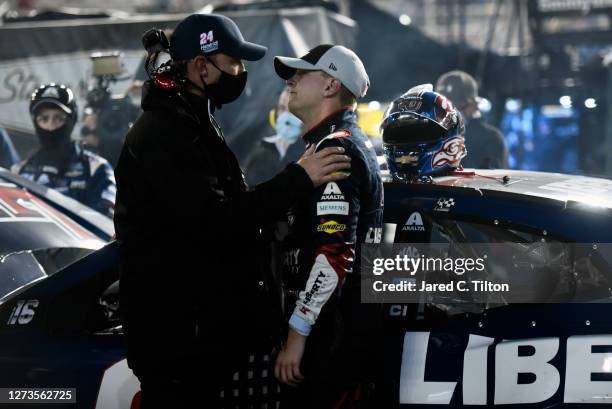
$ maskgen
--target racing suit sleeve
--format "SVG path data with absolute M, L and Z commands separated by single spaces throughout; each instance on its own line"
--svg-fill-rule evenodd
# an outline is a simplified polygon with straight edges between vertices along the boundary
M 90 160 L 91 176 L 87 184 L 87 205 L 95 210 L 112 218 L 114 213 L 114 208 L 116 192 L 116 185 L 114 173 L 110 164 L 106 160 L 102 161 L 101 158 L 93 158 Z
M 360 208 L 359 195 L 359 182 L 363 171 L 359 161 L 352 154 L 351 173 L 348 178 L 335 182 L 330 182 L 316 189 L 311 198 L 309 205 L 311 234 L 313 238 L 314 261 L 304 290 L 300 292 L 295 308 L 289 322 L 290 327 L 303 336 L 308 336 L 323 307 L 342 284 L 347 274 L 351 273 L 355 254 L 356 233 Z M 317 150 L 330 146 L 343 146 L 343 141 L 339 138 L 326 140 L 319 144 Z

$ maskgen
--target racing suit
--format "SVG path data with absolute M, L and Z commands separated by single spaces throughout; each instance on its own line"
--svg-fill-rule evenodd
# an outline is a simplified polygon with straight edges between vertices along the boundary
M 115 177 L 111 165 L 102 157 L 84 149 L 79 143 L 74 141 L 64 144 L 47 148 L 42 148 L 35 153 L 20 166 L 13 170 L 24 177 L 37 183 L 44 185 L 76 200 L 109 217 L 113 216 L 116 191 Z
M 316 189 L 309 199 L 299 203 L 290 210 L 287 220 L 288 232 L 282 244 L 283 254 L 282 284 L 285 313 L 290 327 L 301 335 L 308 336 L 302 364 L 305 381 L 298 389 L 290 388 L 284 406 L 294 408 L 317 408 L 322 409 L 334 407 L 361 382 L 365 371 L 363 358 L 369 354 L 368 348 L 373 347 L 376 321 L 376 309 L 360 303 L 359 276 L 360 243 L 377 243 L 381 241 L 383 216 L 383 187 L 374 150 L 371 143 L 358 127 L 355 114 L 349 107 L 333 114 L 303 136 L 306 142 L 317 146 L 317 150 L 330 146 L 342 146 L 351 158 L 350 176 L 340 181 L 328 183 Z

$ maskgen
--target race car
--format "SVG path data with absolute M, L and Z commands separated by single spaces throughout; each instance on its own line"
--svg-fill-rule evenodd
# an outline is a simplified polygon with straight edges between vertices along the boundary
M 76 317 L 75 310 L 64 310 L 61 301 L 52 295 L 59 292 L 63 296 L 74 297 L 70 305 L 77 305 L 84 295 L 80 290 L 70 296 L 69 289 L 72 284 L 63 268 L 97 250 L 109 252 L 104 247 L 113 235 L 112 220 L 51 189 L 31 182 L 0 168 L 0 317 L 0 387 L 18 388 L 47 385 L 63 385 L 60 372 L 79 373 L 78 357 L 62 355 L 58 350 L 66 348 L 70 352 L 78 342 L 70 333 L 71 323 Z M 75 277 L 72 281 L 79 282 L 86 277 Z M 46 302 L 53 298 L 53 304 L 47 308 Z M 0 399 L 0 406 L 11 403 Z M 83 303 L 76 310 L 86 309 Z M 44 324 L 40 318 L 44 314 Z
M 488 303 L 432 296 L 419 303 L 386 305 L 384 344 L 384 377 L 381 407 L 395 408 L 464 407 L 556 407 L 561 406 L 586 407 L 612 403 L 612 329 L 608 319 L 612 310 L 612 180 L 537 172 L 468 169 L 430 179 L 425 183 L 386 183 L 385 188 L 386 242 L 405 243 L 435 243 L 448 251 L 475 243 L 487 246 L 507 243 L 512 252 L 511 257 L 498 256 L 488 274 L 509 277 L 520 276 L 525 288 L 544 298 L 545 303 Z
M 606 318 L 612 313 L 609 301 L 612 278 L 610 252 L 592 251 L 590 261 L 576 260 L 576 273 L 589 273 L 576 288 L 588 297 L 596 293 L 597 303 L 570 303 L 558 293 L 560 303 L 486 306 L 464 303 L 445 308 L 444 301 L 435 299 L 413 304 L 386 304 L 382 348 L 380 361 L 382 377 L 375 385 L 376 408 L 449 407 L 488 407 L 507 404 L 513 407 L 549 407 L 609 403 L 612 398 L 612 334 Z M 77 401 L 53 407 L 135 409 L 139 406 L 138 382 L 127 366 L 119 316 L 117 256 L 116 243 L 111 243 L 63 268 L 47 273 L 42 262 L 28 258 L 32 268 L 17 277 L 21 284 L 0 298 L 0 388 L 70 388 Z M 435 242 L 450 245 L 456 242 L 517 242 L 517 252 L 531 250 L 543 243 L 559 243 L 558 250 L 563 253 L 563 243 L 597 244 L 600 250 L 612 241 L 612 180 L 546 173 L 492 170 L 467 170 L 417 183 L 385 182 L 385 242 Z M 228 407 L 276 407 L 276 388 L 270 372 L 258 369 L 262 363 L 253 358 L 252 367 L 237 375 L 221 394 Z M 534 285 L 554 274 L 544 268 L 552 255 L 533 268 Z M 174 308 L 166 305 L 160 294 L 160 308 Z

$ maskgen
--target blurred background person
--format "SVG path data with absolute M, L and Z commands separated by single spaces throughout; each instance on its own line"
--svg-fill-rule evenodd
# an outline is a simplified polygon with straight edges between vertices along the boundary
M 125 135 L 141 112 L 140 101 L 143 81 L 134 79 L 124 93 L 114 94 L 110 85 L 124 78 L 125 75 L 121 52 L 112 52 L 102 53 L 92 53 L 94 85 L 88 90 L 86 97 L 86 104 L 83 114 L 83 121 L 81 129 L 81 137 L 86 148 L 108 160 L 112 166 L 116 166 L 123 143 Z
M 280 95 L 276 109 L 270 113 L 270 124 L 276 130 L 276 134 L 261 139 L 247 158 L 245 164 L 245 172 L 248 184 L 252 186 L 271 179 L 275 175 L 279 173 L 290 163 L 298 160 L 305 150 L 305 143 L 301 140 L 303 123 L 294 115 L 288 111 L 288 102 L 289 96 L 288 89 L 284 88 Z
M 478 104 L 480 98 L 478 94 L 478 87 L 475 79 L 468 73 L 459 70 L 455 70 L 446 73 L 439 77 L 436 86 L 436 91 L 449 98 L 461 113 L 463 117 L 466 129 L 465 136 L 465 143 L 467 150 L 467 155 L 462 162 L 463 166 L 468 168 L 501 169 L 508 168 L 508 149 L 502 131 L 487 123 L 480 110 Z
M 113 170 L 108 161 L 96 154 L 84 149 L 80 143 L 71 140 L 71 134 L 77 120 L 77 106 L 72 90 L 64 85 L 50 84 L 39 86 L 32 95 L 29 109 L 40 146 L 24 163 L 14 167 L 14 171 L 30 180 L 54 189 L 112 218 L 116 191 L 115 180 Z
M 20 158 L 15 148 L 9 135 L 4 128 L 0 128 L 0 166 L 9 169 L 20 161 Z

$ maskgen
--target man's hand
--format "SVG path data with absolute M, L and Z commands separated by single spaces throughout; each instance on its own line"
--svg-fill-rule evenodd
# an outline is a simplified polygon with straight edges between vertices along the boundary
M 279 382 L 289 385 L 294 386 L 303 380 L 303 377 L 300 370 L 300 366 L 307 338 L 299 334 L 290 328 L 286 345 L 278 355 L 275 367 L 275 376 Z
M 345 148 L 339 147 L 330 147 L 323 149 L 319 152 L 315 152 L 315 144 L 311 145 L 297 162 L 298 165 L 302 166 L 312 181 L 315 188 L 328 182 L 333 181 L 340 180 L 348 177 L 348 172 L 337 172 L 341 170 L 350 168 L 350 157 L 343 154 Z

